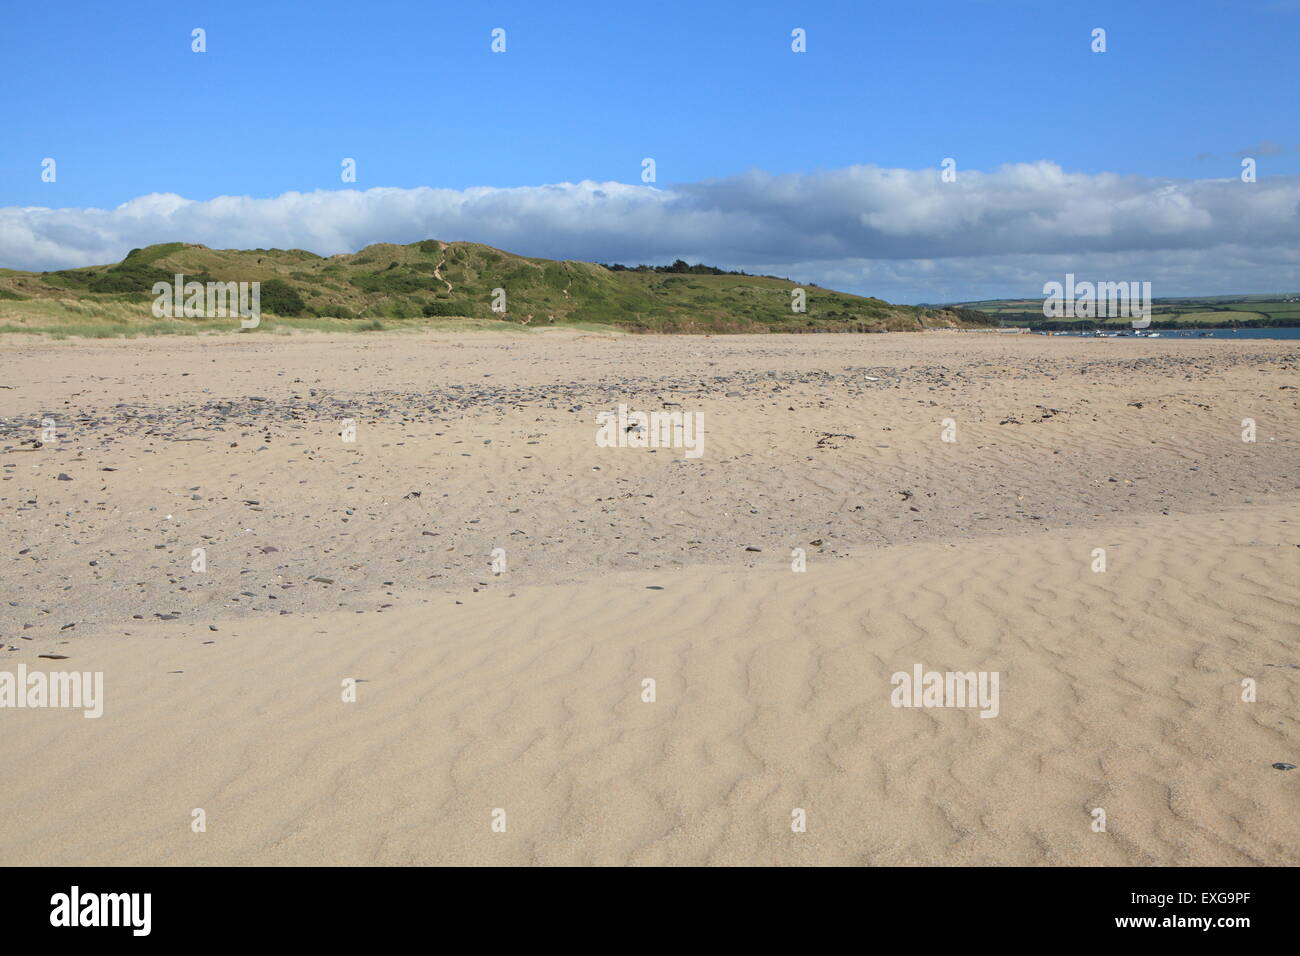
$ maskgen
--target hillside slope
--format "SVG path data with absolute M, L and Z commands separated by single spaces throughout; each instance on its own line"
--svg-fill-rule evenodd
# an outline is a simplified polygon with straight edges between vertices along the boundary
M 374 244 L 357 253 L 323 257 L 299 249 L 214 250 L 201 245 L 170 243 L 133 250 L 118 264 L 39 273 L 0 270 L 0 300 L 42 299 L 150 304 L 152 284 L 183 274 L 186 281 L 260 281 L 262 312 L 283 316 L 315 316 L 365 320 L 452 317 L 506 320 L 534 326 L 561 323 L 595 323 L 653 332 L 874 331 L 988 325 L 994 320 L 972 310 L 892 305 L 881 300 L 806 286 L 806 313 L 791 311 L 793 282 L 773 277 L 617 270 L 595 263 L 522 257 L 476 243 L 427 240 L 408 245 Z M 503 315 L 491 311 L 495 289 L 505 289 L 507 310 Z

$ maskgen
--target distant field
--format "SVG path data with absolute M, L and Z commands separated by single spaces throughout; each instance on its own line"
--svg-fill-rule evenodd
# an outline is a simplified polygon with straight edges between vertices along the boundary
M 1300 302 L 1286 300 L 1295 295 L 1250 294 L 1237 296 L 1219 296 L 1152 300 L 1152 328 L 1205 327 L 1300 326 Z M 955 307 L 977 309 L 998 318 L 1003 326 L 1026 326 L 1036 328 L 1070 328 L 1089 321 L 1081 319 L 1048 319 L 1043 316 L 1043 299 L 1000 299 L 960 303 Z M 1097 325 L 1128 326 L 1131 320 L 1127 318 L 1109 318 L 1096 321 Z
M 1222 325 L 1254 319 L 1268 319 L 1270 315 L 1264 312 L 1229 309 L 1206 311 L 1167 311 L 1153 307 L 1153 320 L 1157 319 L 1174 321 L 1193 322 L 1201 324 Z M 1126 324 L 1128 319 L 1109 320 L 1108 325 L 1115 322 Z

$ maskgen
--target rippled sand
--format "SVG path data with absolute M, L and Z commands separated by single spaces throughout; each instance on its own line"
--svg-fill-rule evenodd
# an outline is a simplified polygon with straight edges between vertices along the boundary
M 1300 862 L 1299 773 L 1270 766 L 1299 762 L 1300 604 L 1296 349 L 1287 342 L 1121 341 L 959 334 L 702 338 L 604 337 L 562 332 L 540 335 L 223 337 L 114 343 L 1 343 L 0 492 L 0 637 L 0 668 L 103 670 L 106 712 L 97 721 L 70 710 L 0 710 L 0 863 L 1293 864 Z M 705 455 L 693 461 L 676 449 L 597 448 L 595 414 L 618 405 L 705 413 Z M 923 669 L 1000 674 L 999 715 L 985 720 L 974 708 L 893 708 L 891 675 Z M 55 420 L 59 441 L 35 446 L 44 417 Z M 357 441 L 339 439 L 345 417 L 356 419 Z M 492 549 L 504 549 L 506 573 L 493 574 Z M 1244 418 L 1255 421 L 1256 442 L 1241 441 Z M 190 568 L 202 546 L 208 570 Z

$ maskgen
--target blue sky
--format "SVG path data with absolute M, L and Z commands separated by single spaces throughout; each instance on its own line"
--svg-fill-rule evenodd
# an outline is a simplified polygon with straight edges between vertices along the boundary
M 751 174 L 804 177 L 862 166 L 919 172 L 953 156 L 962 172 L 1049 161 L 1068 174 L 1121 174 L 1153 182 L 1237 178 L 1243 152 L 1258 159 L 1260 181 L 1300 176 L 1300 3 L 1287 0 L 1125 0 L 913 0 L 907 3 L 434 3 L 134 2 L 121 6 L 97 3 L 11 4 L 2 27 L 6 134 L 0 142 L 0 206 L 106 210 L 156 192 L 202 201 L 230 195 L 269 199 L 293 192 L 432 187 L 453 190 L 582 182 L 640 184 L 641 158 L 656 159 L 659 189 L 694 188 Z M 593 243 L 571 241 L 572 225 L 536 222 L 519 253 L 569 255 Z M 806 266 L 825 277 L 806 255 L 741 250 L 721 241 L 715 255 L 759 255 L 773 261 L 721 264 Z M 66 251 L 75 220 L 65 217 L 38 238 Z M 707 256 L 712 249 L 697 230 L 678 252 Z M 790 30 L 806 28 L 808 53 L 791 53 Z M 911 299 L 930 299 L 931 284 L 916 278 L 907 288 Z M 1092 28 L 1107 29 L 1107 53 L 1089 50 Z M 343 157 L 357 160 L 357 183 L 339 181 Z M 507 53 L 490 52 L 490 30 L 506 29 Z M 190 52 L 192 28 L 207 30 L 207 53 Z M 41 182 L 40 161 L 57 159 L 57 182 Z M 646 261 L 673 255 L 660 243 L 645 243 Z M 393 241 L 407 241 L 412 224 L 397 217 Z M 862 250 L 871 261 L 892 258 L 878 243 Z M 466 228 L 466 221 L 435 219 L 425 225 Z M 917 247 L 905 259 L 947 258 Z M 633 240 L 616 251 L 634 255 L 642 249 Z

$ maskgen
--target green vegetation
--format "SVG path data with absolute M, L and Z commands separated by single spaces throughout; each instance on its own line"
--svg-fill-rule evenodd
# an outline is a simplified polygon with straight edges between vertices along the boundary
M 303 314 L 307 311 L 306 305 L 296 289 L 283 279 L 271 279 L 261 282 L 260 290 L 260 307 L 262 311 L 284 316 L 295 316 Z
M 977 310 L 893 305 L 877 299 L 806 286 L 806 312 L 791 310 L 793 281 L 772 276 L 751 276 L 679 260 L 670 266 L 616 266 L 515 256 L 480 244 L 427 240 L 408 245 L 374 244 L 355 254 L 323 258 L 302 250 L 215 250 L 199 245 L 169 243 L 133 250 L 119 264 L 42 273 L 0 270 L 0 326 L 32 328 L 34 316 L 14 310 L 31 302 L 56 311 L 45 316 L 69 324 L 88 321 L 71 310 L 71 303 L 136 306 L 133 320 L 91 322 L 111 334 L 129 334 L 145 324 L 154 329 L 229 328 L 228 320 L 180 319 L 159 324 L 148 311 L 153 283 L 184 275 L 186 281 L 260 281 L 262 311 L 283 321 L 263 324 L 263 328 L 326 327 L 389 329 L 431 325 L 504 327 L 595 326 L 633 332 L 762 332 L 907 331 L 933 327 L 975 327 L 995 324 L 995 320 Z M 496 290 L 505 289 L 507 311 L 493 312 Z
M 1191 329 L 1212 327 L 1243 328 L 1300 327 L 1300 294 L 1258 294 L 1152 299 L 1151 329 Z M 1096 319 L 1048 319 L 1043 316 L 1042 299 L 998 299 L 964 303 L 949 307 L 957 312 L 964 307 L 974 308 L 998 321 L 1003 327 L 1026 327 L 1038 331 L 1077 331 L 1101 328 L 1128 328 L 1132 319 L 1123 317 Z

